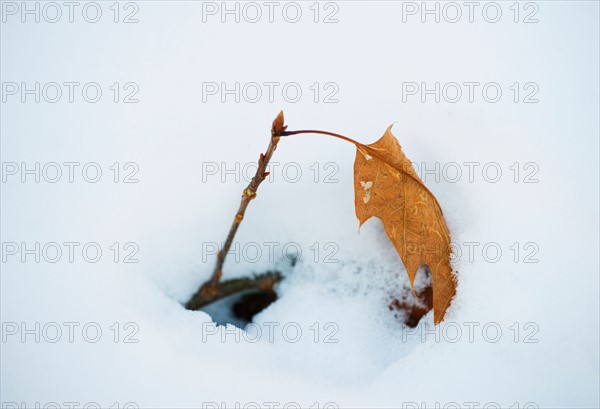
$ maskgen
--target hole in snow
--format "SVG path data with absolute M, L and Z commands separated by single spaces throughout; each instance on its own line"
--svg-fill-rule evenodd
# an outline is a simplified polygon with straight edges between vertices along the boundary
M 253 286 L 243 290 L 239 290 L 233 294 L 212 302 L 199 309 L 210 315 L 214 322 L 219 325 L 225 325 L 230 324 L 242 329 L 252 322 L 255 316 L 261 312 L 278 299 L 278 295 L 276 291 L 276 285 L 283 277 L 281 270 L 286 270 L 285 266 L 279 265 L 278 271 L 269 271 L 254 277 L 255 279 L 259 276 L 263 277 L 271 277 L 266 281 L 255 281 Z M 286 263 L 293 268 L 298 261 L 298 254 L 292 255 L 287 255 Z M 235 280 L 244 279 L 244 276 L 237 279 L 230 280 L 230 283 Z
M 262 311 L 279 298 L 278 297 L 276 291 L 272 289 L 266 290 L 252 289 L 229 296 L 205 306 L 201 310 L 209 314 L 214 321 L 219 325 L 231 324 L 239 328 L 243 328 L 253 320 L 254 316 Z
M 409 287 L 405 287 L 400 297 L 393 300 L 389 306 L 390 311 L 395 311 L 395 317 L 403 321 L 409 327 L 413 328 L 417 326 L 422 317 L 426 315 L 433 307 L 433 297 L 432 278 L 430 270 L 426 265 L 422 265 L 417 272 L 414 283 L 416 298 Z

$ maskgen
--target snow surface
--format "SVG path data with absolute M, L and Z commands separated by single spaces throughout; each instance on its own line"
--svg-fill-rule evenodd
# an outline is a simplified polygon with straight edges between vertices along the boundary
M 202 2 L 139 1 L 138 24 L 114 24 L 107 3 L 101 3 L 106 17 L 99 22 L 21 23 L 11 17 L 1 25 L 1 74 L 3 82 L 98 82 L 106 94 L 99 103 L 21 103 L 12 98 L 1 105 L 2 163 L 98 162 L 104 171 L 101 181 L 20 182 L 17 175 L 2 183 L 2 243 L 99 242 L 104 254 L 98 263 L 85 262 L 77 252 L 75 262 L 21 262 L 18 255 L 3 260 L 1 279 L 1 401 L 4 407 L 76 403 L 160 408 L 284 406 L 293 407 L 496 407 L 599 407 L 599 398 L 598 79 L 598 2 L 538 2 L 537 24 L 513 23 L 509 3 L 502 3 L 503 19 L 492 25 L 476 14 L 475 23 L 420 23 L 418 16 L 403 24 L 401 2 L 338 2 L 337 24 L 313 24 L 310 3 L 301 3 L 305 17 L 299 22 L 220 23 L 217 16 L 202 23 Z M 406 274 L 378 219 L 367 222 L 358 233 L 352 183 L 353 146 L 324 136 L 300 135 L 282 140 L 275 154 L 274 182 L 262 184 L 235 239 L 242 245 L 261 242 L 263 254 L 259 261 L 227 259 L 226 279 L 279 268 L 287 277 L 277 288 L 279 299 L 258 315 L 250 328 L 216 327 L 207 312 L 189 312 L 181 306 L 213 270 L 214 256 L 202 257 L 202 244 L 223 241 L 246 182 L 203 175 L 203 163 L 227 163 L 228 169 L 255 161 L 267 144 L 271 121 L 282 108 L 290 129 L 326 129 L 372 143 L 396 120 L 393 130 L 410 159 L 418 163 L 498 163 L 504 172 L 498 183 L 485 182 L 478 167 L 473 181 L 425 180 L 440 202 L 456 243 L 479 242 L 471 262 L 465 253 L 454 265 L 459 274 L 458 292 L 436 341 L 430 313 L 416 330 L 403 327 L 387 305 L 407 287 Z M 402 82 L 499 82 L 504 94 L 497 104 L 485 102 L 478 93 L 475 103 L 420 102 L 418 96 L 402 101 Z M 274 102 L 220 102 L 217 96 L 202 102 L 202 82 L 299 82 L 305 94 L 298 103 L 288 103 L 277 94 Z M 138 83 L 138 104 L 113 104 L 110 83 Z M 139 184 L 112 183 L 111 164 L 137 163 Z M 138 264 L 113 263 L 110 244 L 136 242 Z M 537 83 L 539 104 L 513 103 L 512 83 Z M 309 85 L 336 82 L 338 103 L 315 103 Z M 285 243 L 297 243 L 304 255 L 293 268 L 281 255 Z M 498 262 L 485 261 L 480 250 L 487 243 L 498 243 L 504 253 Z M 12 323 L 48 329 L 38 343 L 34 335 L 13 334 Z M 99 342 L 85 341 L 80 330 L 88 322 L 103 329 Z M 536 163 L 538 183 L 522 183 L 528 162 Z M 273 261 L 266 256 L 268 242 L 279 242 Z M 54 329 L 53 322 L 64 330 L 58 342 L 50 343 Z M 522 170 L 517 184 L 509 167 L 517 161 Z M 537 263 L 523 263 L 532 242 Z M 78 323 L 70 343 L 65 322 Z M 316 162 L 321 170 L 318 184 L 310 167 Z M 298 165 L 303 172 L 299 182 L 290 182 Z M 337 183 L 322 183 L 333 168 Z M 120 329 L 117 343 L 110 328 L 116 321 Z M 514 262 L 514 242 L 520 243 L 519 262 Z M 336 263 L 323 262 L 334 248 Z M 134 344 L 123 339 L 137 328 Z M 321 248 L 316 262 L 310 246 Z M 293 164 L 286 179 L 280 169 Z

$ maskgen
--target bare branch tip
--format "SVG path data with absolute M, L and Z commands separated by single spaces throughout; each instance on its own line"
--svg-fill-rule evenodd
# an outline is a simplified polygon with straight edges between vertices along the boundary
M 283 111 L 280 111 L 280 112 L 275 119 L 272 124 L 272 128 L 271 131 L 272 137 L 277 137 L 281 136 L 281 134 L 288 127 L 284 126 L 284 116 Z

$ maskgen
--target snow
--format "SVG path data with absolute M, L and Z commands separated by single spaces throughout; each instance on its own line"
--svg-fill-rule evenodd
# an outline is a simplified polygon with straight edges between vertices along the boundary
M 499 3 L 503 13 L 499 23 L 487 23 L 477 11 L 469 24 L 465 5 L 459 23 L 420 21 L 420 15 L 401 15 L 412 2 L 336 2 L 338 23 L 313 23 L 312 3 L 300 3 L 303 14 L 299 23 L 288 23 L 278 13 L 270 24 L 262 2 L 263 20 L 220 23 L 220 14 L 201 14 L 222 3 L 145 1 L 136 3 L 138 24 L 113 23 L 111 4 L 100 2 L 104 16 L 97 24 L 87 23 L 76 13 L 74 22 L 56 22 L 22 22 L 3 8 L 0 69 L 2 83 L 98 82 L 104 95 L 98 103 L 85 102 L 77 89 L 74 103 L 68 103 L 66 86 L 58 103 L 21 101 L 4 89 L 1 108 L 2 210 L 1 320 L 2 324 L 0 401 L 6 408 L 67 406 L 171 408 L 256 407 L 600 407 L 598 201 L 599 5 L 595 2 L 536 2 L 538 23 L 521 22 L 533 9 L 520 2 L 520 23 L 513 23 L 512 3 Z M 273 158 L 272 177 L 261 186 L 237 234 L 238 254 L 228 256 L 224 271 L 226 279 L 279 269 L 286 277 L 277 287 L 279 299 L 257 315 L 250 327 L 215 326 L 216 313 L 186 311 L 182 305 L 213 272 L 215 246 L 222 244 L 257 156 L 266 149 L 272 120 L 283 109 L 289 129 L 324 129 L 371 144 L 394 122 L 393 132 L 442 207 L 459 254 L 453 265 L 459 273 L 459 289 L 444 323 L 434 331 L 431 312 L 415 329 L 404 327 L 387 305 L 406 290 L 409 280 L 379 220 L 371 219 L 357 231 L 352 174 L 354 146 L 320 134 L 283 137 Z M 461 83 L 462 99 L 457 103 L 401 93 L 406 83 Z M 206 83 L 261 83 L 261 101 L 206 95 Z M 286 102 L 277 88 L 271 103 L 264 82 L 299 83 L 303 92 L 300 102 Z M 21 182 L 23 161 L 29 170 L 55 161 L 63 171 L 59 181 L 50 183 L 55 167 L 36 184 L 31 173 Z M 119 101 L 129 95 L 128 81 L 137 83 L 139 103 L 113 103 L 113 83 L 119 82 Z M 503 93 L 498 103 L 486 102 L 478 91 L 491 81 L 499 84 Z M 103 174 L 97 183 L 86 182 L 80 171 L 86 163 L 96 163 Z M 86 262 L 81 251 L 86 243 L 101 247 L 100 261 Z M 529 81 L 538 85 L 538 103 L 523 103 Z M 466 82 L 480 82 L 473 104 L 468 101 Z M 63 253 L 56 263 L 49 262 L 57 247 L 41 248 L 55 242 Z M 39 262 L 22 250 L 31 249 L 40 242 Z M 335 9 L 320 3 L 320 21 Z M 66 162 L 78 162 L 70 184 Z M 78 242 L 70 262 L 66 242 Z M 519 82 L 519 103 L 514 103 L 513 83 Z M 302 254 L 294 267 L 289 261 L 299 248 Z M 334 90 L 338 103 L 322 102 Z M 318 104 L 310 87 L 319 82 Z M 121 4 L 120 20 L 132 11 Z M 19 172 L 13 175 L 8 163 L 17 163 Z M 140 262 L 123 263 L 128 254 Z M 139 183 L 123 183 L 128 174 Z M 457 166 L 463 174 L 453 183 Z M 119 184 L 113 181 L 117 161 Z

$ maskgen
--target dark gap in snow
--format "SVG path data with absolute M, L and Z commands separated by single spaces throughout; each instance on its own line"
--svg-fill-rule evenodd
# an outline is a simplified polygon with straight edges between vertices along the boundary
M 253 320 L 254 316 L 262 311 L 275 301 L 277 300 L 278 296 L 275 290 L 271 289 L 267 290 L 250 289 L 230 296 L 214 302 L 200 309 L 209 314 L 216 324 L 221 325 L 225 325 L 230 324 L 240 328 L 244 328 Z
M 299 260 L 298 255 L 289 255 L 284 265 L 280 265 L 276 272 L 271 271 L 258 275 L 254 274 L 254 278 L 261 276 L 276 276 L 280 277 L 273 281 L 250 288 L 225 297 L 216 301 L 211 302 L 199 309 L 210 315 L 214 322 L 219 325 L 225 325 L 230 324 L 243 329 L 247 324 L 251 323 L 254 317 L 278 299 L 278 295 L 273 286 L 282 279 L 282 270 L 293 269 Z M 243 280 L 243 277 L 229 281 Z
M 431 272 L 427 266 L 423 265 L 419 269 L 415 278 L 414 284 L 416 299 L 409 287 L 405 287 L 400 297 L 393 299 L 389 306 L 390 311 L 395 311 L 394 317 L 402 321 L 409 327 L 413 328 L 417 326 L 422 317 L 426 315 L 433 307 L 433 296 L 432 277 Z

